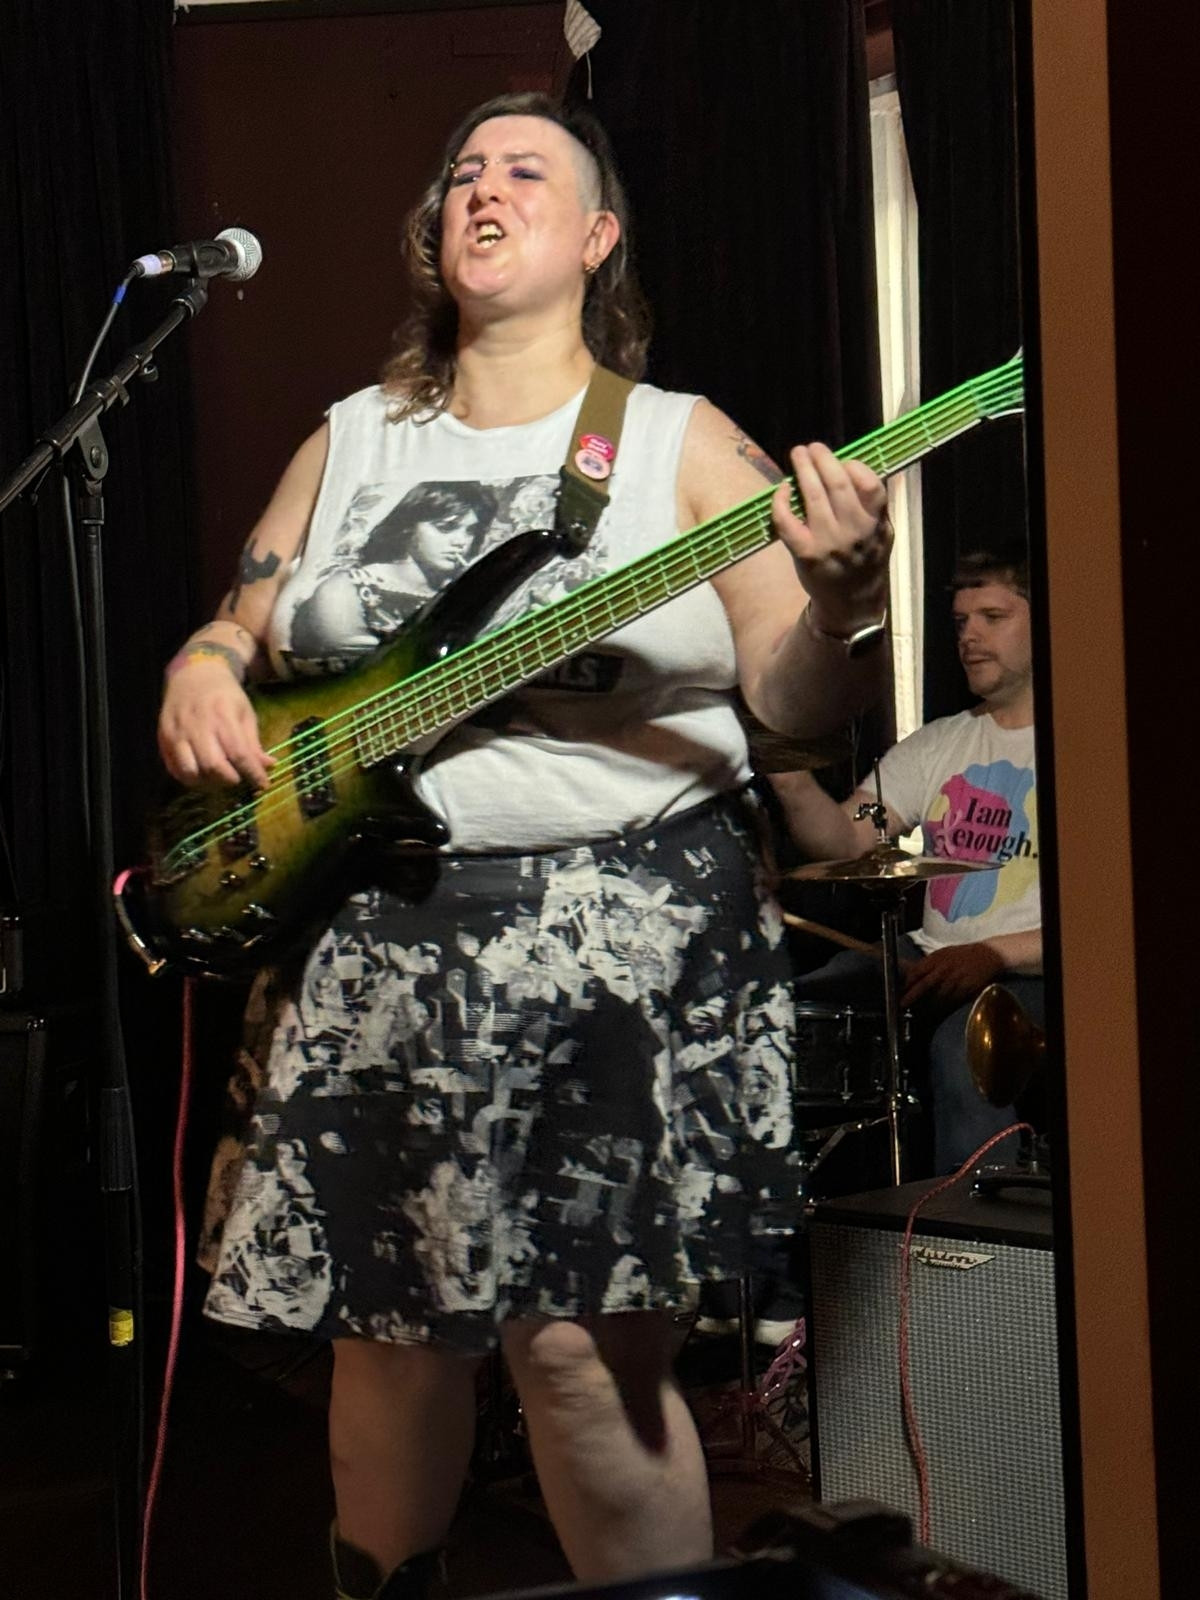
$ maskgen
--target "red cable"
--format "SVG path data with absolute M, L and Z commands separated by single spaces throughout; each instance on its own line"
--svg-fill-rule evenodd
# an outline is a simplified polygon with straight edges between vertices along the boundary
M 154 1454 L 143 1511 L 140 1571 L 140 1600 L 148 1600 L 148 1560 L 153 1518 L 159 1491 L 166 1449 L 169 1408 L 178 1355 L 183 1307 L 186 1253 L 186 1227 L 183 1178 L 185 1137 L 192 1070 L 192 1022 L 194 979 L 188 978 L 183 982 L 181 1080 L 173 1150 L 172 1175 L 175 1263 L 170 1327 Z
M 911 1244 L 917 1215 L 927 1203 L 973 1171 L 983 1156 L 997 1144 L 1018 1131 L 1035 1132 L 1028 1123 L 1016 1123 L 994 1135 L 969 1156 L 958 1170 L 935 1185 L 917 1200 L 909 1211 L 901 1245 L 898 1346 L 901 1394 L 906 1437 L 918 1476 L 919 1504 L 919 1542 L 924 1545 L 930 1545 L 931 1502 L 928 1460 L 917 1416 L 912 1389 L 910 1359 L 911 1261 Z

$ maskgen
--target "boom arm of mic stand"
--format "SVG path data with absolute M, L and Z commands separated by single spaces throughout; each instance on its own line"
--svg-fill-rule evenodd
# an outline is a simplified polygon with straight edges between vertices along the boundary
M 40 435 L 38 445 L 0 485 L 0 513 L 23 494 L 36 491 L 46 473 L 56 461 L 62 461 L 75 443 L 96 420 L 115 405 L 129 403 L 129 383 L 152 365 L 154 351 L 183 322 L 198 314 L 207 301 L 207 285 L 197 278 L 173 298 L 168 314 L 149 336 L 126 352 L 111 375 L 89 384 L 78 402 Z

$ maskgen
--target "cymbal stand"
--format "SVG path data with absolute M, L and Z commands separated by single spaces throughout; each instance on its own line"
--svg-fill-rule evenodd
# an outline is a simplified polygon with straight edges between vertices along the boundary
M 903 1181 L 904 1096 L 904 1077 L 900 1051 L 901 1028 L 899 943 L 903 897 L 914 884 L 911 880 L 894 879 L 863 886 L 880 900 L 882 933 L 885 1022 L 888 1051 L 886 1114 L 892 1182 L 898 1187 Z M 876 829 L 880 846 L 888 845 L 887 813 L 879 787 L 879 770 L 876 762 L 877 801 L 860 804 L 855 814 L 855 821 L 870 818 Z
M 888 1048 L 888 1072 L 886 1112 L 892 1180 L 898 1186 L 903 1180 L 903 1077 L 900 1053 L 900 971 L 898 946 L 903 889 L 898 893 L 882 892 L 881 916 L 884 954 L 883 965 L 885 1010 L 885 1026 Z
M 710 1476 L 749 1478 L 790 1493 L 808 1494 L 811 1484 L 809 1468 L 793 1441 L 766 1408 L 764 1393 L 755 1375 L 753 1342 L 754 1316 L 751 1275 L 747 1273 L 738 1278 L 739 1388 L 724 1398 L 714 1420 L 728 1419 L 735 1405 L 738 1430 L 732 1449 L 727 1435 L 719 1443 L 710 1437 L 711 1423 L 700 1427 L 700 1435 Z M 781 1457 L 787 1464 L 777 1464 Z

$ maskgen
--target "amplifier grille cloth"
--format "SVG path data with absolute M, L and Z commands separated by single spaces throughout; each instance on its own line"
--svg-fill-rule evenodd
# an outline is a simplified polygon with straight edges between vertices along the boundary
M 968 1271 L 913 1262 L 910 1344 L 914 1400 L 931 1473 L 931 1548 L 1052 1600 L 1067 1600 L 1067 1590 L 1052 1253 L 1047 1250 L 918 1233 L 914 1247 L 992 1257 Z M 869 1496 L 911 1516 L 916 1528 L 919 1510 L 917 1474 L 905 1443 L 898 1368 L 899 1234 L 891 1230 L 816 1223 L 812 1230 L 813 1329 L 822 1498 L 831 1501 Z

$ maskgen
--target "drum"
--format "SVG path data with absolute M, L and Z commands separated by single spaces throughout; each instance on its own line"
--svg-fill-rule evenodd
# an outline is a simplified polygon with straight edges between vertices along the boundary
M 867 1110 L 881 1106 L 887 1095 L 889 1054 L 884 1014 L 847 1005 L 839 1006 L 797 1002 L 795 1009 L 794 1097 L 797 1108 L 824 1106 L 846 1111 Z M 902 1046 L 908 1036 L 909 1012 L 901 1015 Z

